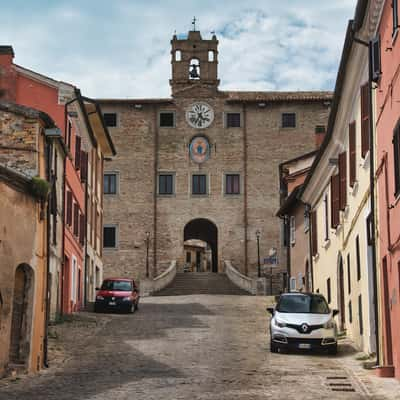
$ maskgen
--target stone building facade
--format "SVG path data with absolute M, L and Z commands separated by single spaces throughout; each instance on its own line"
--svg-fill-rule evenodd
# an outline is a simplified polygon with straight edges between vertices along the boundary
M 274 216 L 279 206 L 279 186 L 278 165 L 283 161 L 311 151 L 315 149 L 315 127 L 326 125 L 331 98 L 331 92 L 247 92 L 219 91 L 218 64 L 218 41 L 215 35 L 209 40 L 202 39 L 199 31 L 191 31 L 185 40 L 174 36 L 171 42 L 172 98 L 162 99 L 103 99 L 99 100 L 119 156 L 105 162 L 105 180 L 112 183 L 112 190 L 105 190 L 104 225 L 104 275 L 132 276 L 139 278 L 146 275 L 155 276 L 162 272 L 172 260 L 177 260 L 179 270 L 185 262 L 184 240 L 195 239 L 206 241 L 213 251 L 212 271 L 224 272 L 224 260 L 230 260 L 237 269 L 249 276 L 256 276 L 258 264 L 256 230 L 260 231 L 260 259 L 267 257 L 271 248 L 280 249 L 280 227 Z M 278 253 L 278 258 L 284 269 L 285 263 Z M 146 260 L 150 266 L 146 272 Z

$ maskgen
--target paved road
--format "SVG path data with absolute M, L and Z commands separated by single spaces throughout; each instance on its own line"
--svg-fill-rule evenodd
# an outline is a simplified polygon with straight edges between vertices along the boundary
M 374 384 L 366 373 L 353 372 L 343 356 L 332 357 L 321 355 L 317 356 L 301 354 L 270 354 L 266 334 L 267 316 L 265 310 L 267 303 L 265 298 L 229 296 L 196 296 L 145 298 L 142 302 L 139 312 L 132 315 L 95 315 L 101 326 L 93 336 L 82 336 L 82 332 L 92 332 L 91 325 L 77 327 L 63 327 L 68 333 L 65 339 L 69 355 L 63 364 L 57 364 L 37 377 L 29 377 L 4 385 L 0 385 L 0 400 L 106 400 L 144 399 L 151 400 L 204 399 L 208 400 L 315 399 L 387 399 L 375 392 Z M 333 391 L 332 388 L 350 390 L 355 391 Z

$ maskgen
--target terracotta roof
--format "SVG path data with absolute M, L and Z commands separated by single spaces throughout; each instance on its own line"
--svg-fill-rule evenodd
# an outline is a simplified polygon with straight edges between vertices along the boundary
M 127 98 L 123 99 L 119 98 L 96 98 L 95 101 L 101 104 L 126 103 L 124 104 L 158 104 L 173 103 L 173 99 L 171 98 L 156 98 L 152 99 L 150 98 L 146 99 L 132 98 Z
M 286 91 L 264 91 L 260 92 L 252 91 L 228 91 L 224 93 L 228 96 L 227 101 L 238 102 L 268 102 L 291 101 L 332 101 L 333 93 L 329 91 Z

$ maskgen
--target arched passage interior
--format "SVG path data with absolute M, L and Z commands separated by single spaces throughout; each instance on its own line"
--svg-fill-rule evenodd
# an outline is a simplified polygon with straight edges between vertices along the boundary
M 212 272 L 218 272 L 218 230 L 215 224 L 207 219 L 202 218 L 198 218 L 193 220 L 186 224 L 184 231 L 184 241 L 195 239 L 201 240 L 205 242 L 210 246 L 212 253 Z

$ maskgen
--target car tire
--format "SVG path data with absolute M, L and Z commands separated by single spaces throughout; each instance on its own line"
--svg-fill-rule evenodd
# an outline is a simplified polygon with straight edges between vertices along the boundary
M 270 352 L 273 353 L 277 353 L 279 352 L 279 348 L 276 344 L 271 341 L 270 346 Z
M 333 345 L 335 346 L 331 346 L 328 350 L 328 354 L 331 355 L 337 355 L 338 349 L 337 344 Z
M 133 314 L 135 311 L 136 310 L 135 303 L 132 303 L 132 304 L 129 309 L 129 313 Z

